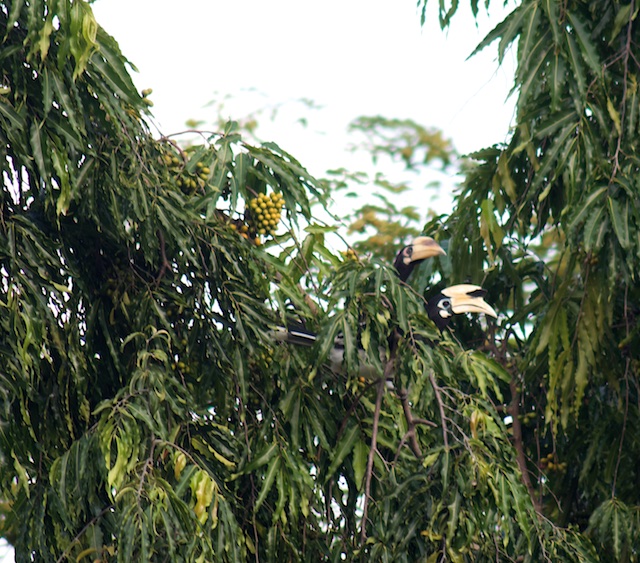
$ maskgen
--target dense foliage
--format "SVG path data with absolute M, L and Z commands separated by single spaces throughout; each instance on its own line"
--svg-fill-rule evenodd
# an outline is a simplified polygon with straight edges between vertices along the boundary
M 640 232 L 638 127 L 640 55 L 636 2 L 604 1 L 580 2 L 543 2 L 524 0 L 485 38 L 478 50 L 496 42 L 500 59 L 513 49 L 517 60 L 515 91 L 518 97 L 515 129 L 509 145 L 490 147 L 473 155 L 479 165 L 468 175 L 454 211 L 441 236 L 450 237 L 454 270 L 477 275 L 488 262 L 491 268 L 484 283 L 505 315 L 496 332 L 497 338 L 487 346 L 512 375 L 511 414 L 515 417 L 513 431 L 531 494 L 545 515 L 563 526 L 571 525 L 583 531 L 594 543 L 603 560 L 636 561 L 640 558 L 640 456 L 639 331 L 640 295 L 637 286 L 640 263 Z M 449 24 L 456 4 L 441 6 L 441 22 Z
M 203 133 L 198 143 L 153 137 L 146 126 L 147 94 L 135 91 L 117 44 L 95 21 L 89 4 L 78 0 L 0 1 L 0 123 L 3 181 L 0 209 L 0 465 L 1 532 L 16 548 L 16 560 L 223 561 L 353 560 L 452 561 L 638 560 L 638 469 L 637 292 L 633 287 L 638 260 L 634 150 L 637 104 L 634 73 L 633 6 L 522 3 L 486 40 L 500 39 L 500 54 L 514 41 L 518 46 L 519 123 L 510 145 L 478 152 L 452 215 L 426 227 L 448 248 L 450 259 L 431 262 L 410 286 L 400 283 L 388 260 L 335 254 L 324 243 L 330 228 L 314 219 L 328 197 L 328 185 L 311 177 L 295 158 L 273 144 L 250 144 L 231 122 L 220 132 Z M 425 314 L 423 290 L 468 279 L 490 288 L 490 299 L 503 314 L 497 326 L 462 318 L 454 333 L 440 334 Z M 294 319 L 320 335 L 315 348 L 300 348 L 274 339 L 275 329 Z M 427 138 L 399 138 L 400 156 L 413 166 Z M 344 369 L 332 372 L 327 361 L 339 332 L 344 343 Z M 433 157 L 446 163 L 449 148 L 431 131 L 432 141 Z M 373 366 L 381 380 L 362 381 L 360 365 Z M 383 375 L 393 378 L 395 390 L 386 390 Z

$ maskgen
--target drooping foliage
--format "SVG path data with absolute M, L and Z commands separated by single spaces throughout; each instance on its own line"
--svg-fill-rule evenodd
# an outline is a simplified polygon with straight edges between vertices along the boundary
M 633 441 L 635 356 L 629 350 L 625 377 L 613 383 L 617 355 L 602 363 L 600 353 L 622 333 L 633 343 L 632 323 L 614 325 L 617 313 L 631 314 L 633 291 L 615 277 L 613 310 L 593 291 L 579 252 L 573 253 L 561 205 L 542 213 L 558 195 L 545 184 L 522 209 L 539 220 L 531 233 L 508 193 L 527 199 L 506 147 L 495 147 L 469 176 L 456 211 L 438 233 L 453 261 L 431 264 L 413 288 L 399 282 L 388 261 L 337 255 L 324 243 L 330 228 L 313 219 L 327 199 L 327 185 L 311 177 L 294 157 L 273 144 L 249 144 L 232 124 L 187 143 L 152 136 L 146 124 L 147 93 L 137 93 L 116 42 L 95 21 L 89 4 L 76 0 L 0 1 L 0 125 L 3 183 L 0 213 L 0 466 L 1 532 L 15 546 L 17 560 L 219 561 L 367 560 L 597 560 L 596 547 L 623 560 L 636 558 L 637 515 L 630 478 L 636 470 L 631 457 L 613 456 L 616 497 L 594 470 L 611 468 L 576 430 L 578 423 L 594 432 L 597 415 L 619 423 L 617 437 Z M 439 333 L 425 314 L 422 286 L 464 281 L 468 277 L 491 288 L 490 299 L 508 314 L 496 336 L 485 340 L 480 321 L 461 320 L 454 335 Z M 537 493 L 546 501 L 575 466 L 527 483 L 520 471 L 536 440 L 554 444 L 552 463 L 573 462 L 579 472 L 561 518 L 545 505 L 546 518 L 536 513 Z M 278 327 L 294 320 L 320 335 L 314 348 L 301 348 L 277 341 Z M 528 434 L 505 422 L 505 405 L 515 414 L 535 411 L 548 419 Z M 588 314 L 604 328 L 597 342 L 572 328 Z M 584 342 L 590 345 L 584 390 L 565 391 L 565 381 L 579 380 Z M 530 125 L 530 142 L 512 158 L 545 158 Z M 344 364 L 334 370 L 329 362 L 337 337 L 344 347 Z M 620 245 L 618 223 L 610 219 L 607 240 Z M 606 426 L 594 442 L 604 445 L 616 429 Z M 385 391 L 384 375 L 393 379 L 394 391 Z M 377 374 L 372 383 L 360 378 L 364 371 Z M 611 268 L 600 277 L 611 285 Z
M 595 543 L 603 560 L 637 561 L 640 556 L 639 437 L 640 413 L 638 335 L 640 247 L 640 199 L 638 137 L 640 54 L 637 2 L 545 2 L 522 0 L 477 48 L 497 48 L 500 61 L 512 51 L 517 61 L 514 90 L 518 106 L 511 142 L 472 154 L 478 165 L 468 174 L 453 214 L 445 221 L 455 272 L 478 276 L 487 263 L 492 266 L 483 283 L 505 316 L 492 346 L 496 357 L 512 374 L 514 438 L 519 445 L 522 466 L 530 475 L 530 491 L 546 515 L 559 524 L 577 526 Z M 441 22 L 454 25 L 457 4 L 440 4 Z

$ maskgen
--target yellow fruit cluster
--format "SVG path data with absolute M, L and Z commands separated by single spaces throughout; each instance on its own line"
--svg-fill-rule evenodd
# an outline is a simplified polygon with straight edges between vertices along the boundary
M 202 162 L 200 161 L 196 163 L 197 174 L 200 179 L 204 181 L 205 181 L 209 178 L 210 172 L 211 172 L 209 167 L 205 166 L 206 165 Z
M 564 472 L 567 468 L 567 462 L 562 462 L 554 463 L 555 457 L 553 453 L 549 453 L 544 457 L 540 460 L 542 466 L 548 470 L 554 470 Z
M 281 213 L 284 206 L 284 199 L 282 195 L 273 191 L 270 195 L 261 194 L 249 201 L 249 223 L 254 227 L 257 234 L 264 235 L 274 235 L 281 217 Z
M 193 194 L 199 187 L 202 188 L 205 184 L 209 177 L 210 169 L 205 166 L 203 162 L 196 162 L 196 171 L 194 174 L 190 174 L 185 170 L 179 175 L 176 181 L 178 186 L 185 194 Z
M 200 161 L 196 163 L 196 171 L 192 173 L 187 172 L 185 168 L 185 161 L 172 152 L 167 152 L 161 156 L 163 161 L 170 171 L 175 177 L 176 184 L 184 194 L 193 194 L 199 188 L 203 188 L 211 172 L 210 168 Z
M 345 260 L 358 260 L 358 257 L 356 251 L 352 248 L 348 248 L 347 250 L 342 252 L 342 254 Z
M 234 223 L 230 223 L 230 228 L 233 230 L 238 232 L 244 239 L 248 240 L 252 238 L 254 243 L 258 246 L 262 243 L 258 237 L 250 237 L 249 228 L 246 224 L 237 225 Z
M 155 104 L 147 97 L 154 91 L 150 88 L 148 88 L 141 91 L 142 99 L 142 100 L 147 106 L 151 107 Z
M 176 156 L 168 153 L 165 153 L 162 157 L 166 165 L 170 168 L 172 172 L 178 172 L 181 168 L 182 161 Z

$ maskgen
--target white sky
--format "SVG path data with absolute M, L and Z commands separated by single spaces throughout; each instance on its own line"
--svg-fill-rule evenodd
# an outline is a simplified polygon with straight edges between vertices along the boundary
M 278 101 L 306 97 L 327 108 L 323 120 L 328 127 L 345 123 L 358 116 L 380 114 L 390 117 L 409 117 L 424 124 L 437 126 L 453 139 L 462 153 L 505 139 L 512 113 L 512 103 L 505 103 L 512 81 L 512 69 L 498 69 L 494 46 L 465 63 L 476 44 L 506 14 L 498 4 L 491 22 L 481 11 L 478 30 L 466 5 L 461 8 L 450 30 L 445 33 L 438 28 L 435 1 L 429 7 L 430 21 L 421 29 L 415 0 L 394 1 L 370 0 L 329 0 L 311 2 L 302 0 L 162 0 L 97 0 L 93 7 L 98 22 L 117 39 L 124 54 L 139 68 L 134 77 L 139 88 L 153 87 L 154 112 L 164 134 L 182 129 L 187 119 L 205 117 L 204 105 L 219 94 L 234 94 L 250 86 Z
M 469 60 L 465 60 L 485 34 L 506 14 L 499 2 L 491 6 L 491 20 L 482 11 L 477 28 L 465 1 L 447 33 L 438 28 L 435 0 L 430 1 L 427 24 L 421 29 L 415 0 L 180 0 L 97 0 L 93 6 L 98 23 L 117 39 L 125 56 L 136 65 L 135 83 L 140 89 L 153 88 L 155 122 L 164 135 L 184 130 L 187 119 L 199 119 L 212 124 L 217 112 L 206 105 L 230 94 L 236 100 L 228 105 L 230 118 L 240 118 L 257 109 L 306 97 L 323 108 L 309 115 L 311 124 L 306 130 L 293 123 L 304 111 L 294 104 L 289 120 L 286 115 L 272 125 L 264 118 L 261 137 L 275 141 L 301 161 L 313 174 L 322 175 L 330 168 L 362 169 L 362 162 L 346 151 L 346 125 L 360 115 L 381 115 L 392 118 L 410 118 L 421 124 L 440 128 L 462 154 L 508 139 L 514 100 L 506 100 L 513 81 L 513 61 L 498 69 L 495 45 Z M 0 545 L 0 562 L 14 561 L 12 551 Z M 242 94 L 251 87 L 261 94 Z

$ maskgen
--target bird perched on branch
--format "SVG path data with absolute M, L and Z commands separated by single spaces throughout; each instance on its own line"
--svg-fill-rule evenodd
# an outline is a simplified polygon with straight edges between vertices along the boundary
M 444 288 L 440 293 L 429 299 L 426 308 L 429 317 L 441 331 L 447 327 L 454 314 L 471 313 L 479 314 L 482 313 L 496 318 L 497 314 L 493 308 L 484 300 L 487 291 L 480 286 L 468 284 L 461 284 Z
M 446 253 L 438 243 L 432 237 L 421 236 L 414 239 L 412 243 L 401 249 L 394 260 L 393 264 L 397 271 L 400 280 L 405 283 L 417 265 L 427 258 L 431 258 L 440 255 L 446 255 Z
M 480 286 L 469 284 L 459 284 L 442 289 L 437 295 L 430 298 L 425 307 L 427 313 L 429 317 L 441 331 L 446 329 L 454 315 L 467 313 L 484 314 L 497 318 L 497 313 L 484 299 L 487 291 Z M 305 346 L 313 346 L 317 339 L 317 335 L 306 330 L 303 325 L 291 326 L 287 329 L 282 327 L 277 330 L 275 336 L 277 340 Z M 341 342 L 337 340 L 336 345 L 342 347 Z
M 484 300 L 487 291 L 480 286 L 468 284 L 460 284 L 445 288 L 436 295 L 430 298 L 425 307 L 428 316 L 436 325 L 440 331 L 445 331 L 454 315 L 467 313 L 484 314 L 496 318 L 498 313 Z M 308 347 L 314 346 L 318 336 L 301 326 L 279 327 L 274 334 L 276 340 L 296 345 Z M 328 358 L 328 362 L 333 372 L 338 373 L 343 372 L 344 343 L 340 334 L 335 340 Z M 360 376 L 366 379 L 372 379 L 379 376 L 371 365 L 360 364 Z

